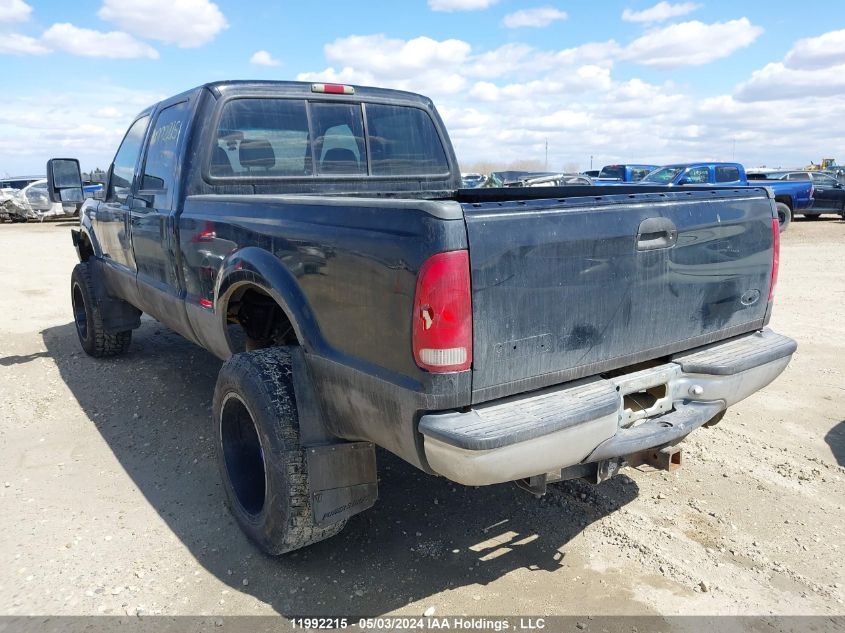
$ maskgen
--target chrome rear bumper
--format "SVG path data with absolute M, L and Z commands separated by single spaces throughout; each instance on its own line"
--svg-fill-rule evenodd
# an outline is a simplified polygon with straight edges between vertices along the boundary
M 469 485 L 494 484 L 558 471 L 569 466 L 629 455 L 643 450 L 676 442 L 729 407 L 769 384 L 784 370 L 797 346 L 793 340 L 767 329 L 672 356 L 668 363 L 616 377 L 588 379 L 477 406 L 469 411 L 439 412 L 422 416 L 419 425 L 428 464 L 434 471 L 454 481 Z

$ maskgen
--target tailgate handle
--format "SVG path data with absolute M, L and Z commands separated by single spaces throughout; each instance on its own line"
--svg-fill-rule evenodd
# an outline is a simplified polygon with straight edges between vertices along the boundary
M 643 220 L 639 226 L 637 236 L 637 250 L 642 251 L 666 248 L 670 248 L 677 242 L 678 232 L 676 227 L 672 221 L 667 218 L 661 217 L 654 217 Z

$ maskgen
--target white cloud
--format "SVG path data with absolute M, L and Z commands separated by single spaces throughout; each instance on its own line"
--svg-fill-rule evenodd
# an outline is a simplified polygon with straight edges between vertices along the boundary
M 410 40 L 394 39 L 379 35 L 353 36 L 338 39 L 324 47 L 327 59 L 359 70 L 375 73 L 380 76 L 395 79 L 406 78 L 420 72 L 430 72 L 447 68 L 455 68 L 465 61 L 470 54 L 471 46 L 462 40 L 451 39 L 439 41 L 428 37 L 418 37 Z
M 576 47 L 554 51 L 542 51 L 525 44 L 512 43 L 503 45 L 493 50 L 471 56 L 462 71 L 469 75 L 484 78 L 500 78 L 515 75 L 520 77 L 533 76 L 549 71 L 564 73 L 583 65 L 613 66 L 613 59 L 619 55 L 621 48 L 614 40 L 603 42 L 588 43 Z
M 0 104 L 0 161 L 1 169 L 17 173 L 43 173 L 46 160 L 51 157 L 65 155 L 79 158 L 83 169 L 107 168 L 132 118 L 141 110 L 166 96 L 162 94 L 110 86 L 107 81 L 98 78 L 95 86 L 86 84 L 83 76 L 78 91 L 65 91 L 59 100 L 49 86 L 25 96 L 5 95 Z M 97 100 L 90 99 L 92 89 L 96 90 Z
M 98 14 L 101 19 L 112 22 L 134 35 L 174 44 L 182 48 L 194 48 L 208 43 L 220 32 L 228 27 L 225 17 L 216 4 L 207 0 L 105 0 Z
M 0 0 L 0 24 L 6 23 L 23 22 L 28 20 L 33 8 L 21 0 Z
M 281 65 L 281 62 L 273 57 L 267 50 L 258 50 L 250 58 L 249 62 L 254 65 L 274 67 Z
M 814 70 L 797 70 L 788 67 L 783 63 L 769 63 L 763 68 L 752 73 L 750 79 L 740 84 L 735 91 L 736 98 L 741 101 L 769 101 L 799 99 L 807 97 L 841 96 L 845 94 L 845 64 Z
M 119 119 L 127 117 L 121 110 L 113 106 L 106 106 L 99 109 L 95 111 L 95 115 L 99 118 L 104 119 Z
M 51 26 L 42 36 L 42 43 L 55 50 L 66 52 L 74 55 L 88 57 L 99 57 L 119 59 L 138 58 L 158 59 L 158 52 L 147 44 L 137 40 L 127 33 L 116 31 L 107 33 L 78 27 L 68 23 L 59 23 Z
M 706 24 L 699 21 L 692 21 L 675 24 L 650 31 L 636 39 L 625 47 L 624 58 L 640 64 L 662 68 L 673 68 L 692 65 L 702 65 L 730 55 L 737 50 L 748 46 L 755 41 L 764 30 L 760 27 L 752 24 L 746 17 L 735 20 Z
M 787 53 L 782 62 L 773 62 L 752 73 L 750 78 L 737 86 L 734 92 L 736 99 L 743 102 L 777 101 L 815 97 L 828 97 L 845 95 L 845 29 L 826 33 L 816 37 L 798 40 Z
M 845 61 L 845 30 L 830 31 L 820 36 L 798 40 L 784 59 L 784 65 L 789 68 L 798 70 L 802 69 L 815 70 L 840 65 Z
M 14 33 L 0 35 L 0 54 L 23 55 L 39 55 L 49 53 L 49 49 L 36 39 L 31 37 Z
M 503 19 L 503 25 L 508 28 L 512 28 L 533 27 L 538 28 L 547 26 L 554 22 L 567 19 L 567 13 L 556 8 L 552 7 L 536 7 L 538 8 L 525 9 L 506 15 Z
M 650 23 L 661 22 L 671 18 L 683 16 L 695 11 L 703 5 L 691 2 L 686 2 L 674 4 L 664 1 L 662 1 L 647 9 L 639 11 L 634 11 L 630 9 L 624 9 L 622 16 L 623 21 L 646 23 Z
M 428 4 L 431 9 L 435 11 L 447 12 L 462 11 L 469 11 L 486 9 L 495 4 L 499 0 L 428 0 Z
M 562 96 L 578 94 L 591 91 L 604 91 L 609 89 L 612 84 L 609 68 L 587 65 L 581 67 L 570 73 L 565 73 L 529 82 L 508 84 L 500 87 L 490 82 L 477 82 L 470 91 L 470 96 L 479 100 L 489 102 L 524 99 L 536 102 L 549 101 L 560 102 Z

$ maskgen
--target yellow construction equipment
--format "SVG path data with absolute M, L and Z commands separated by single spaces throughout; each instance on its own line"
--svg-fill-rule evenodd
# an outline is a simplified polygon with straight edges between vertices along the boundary
M 810 165 L 805 167 L 804 170 L 815 171 L 822 171 L 830 169 L 836 167 L 836 160 L 832 158 L 823 158 L 819 164 L 813 163 L 812 160 Z

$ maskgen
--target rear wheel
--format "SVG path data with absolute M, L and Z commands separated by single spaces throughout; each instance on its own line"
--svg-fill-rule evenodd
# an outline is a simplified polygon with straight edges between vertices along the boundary
M 132 330 L 127 330 L 114 333 L 108 333 L 104 330 L 102 315 L 95 299 L 89 265 L 86 261 L 76 265 L 71 276 L 71 296 L 74 320 L 79 340 L 85 352 L 94 357 L 106 357 L 115 356 L 126 352 L 131 342 Z
M 780 232 L 784 232 L 792 221 L 792 212 L 788 205 L 781 202 L 777 202 L 776 205 L 780 228 Z
M 217 449 L 217 460 L 230 509 L 244 532 L 267 554 L 277 555 L 307 546 L 335 535 L 343 529 L 345 520 L 323 527 L 314 526 L 305 454 L 300 444 L 299 422 L 293 384 L 290 354 L 286 348 L 265 348 L 234 355 L 221 368 L 215 390 L 212 412 Z

